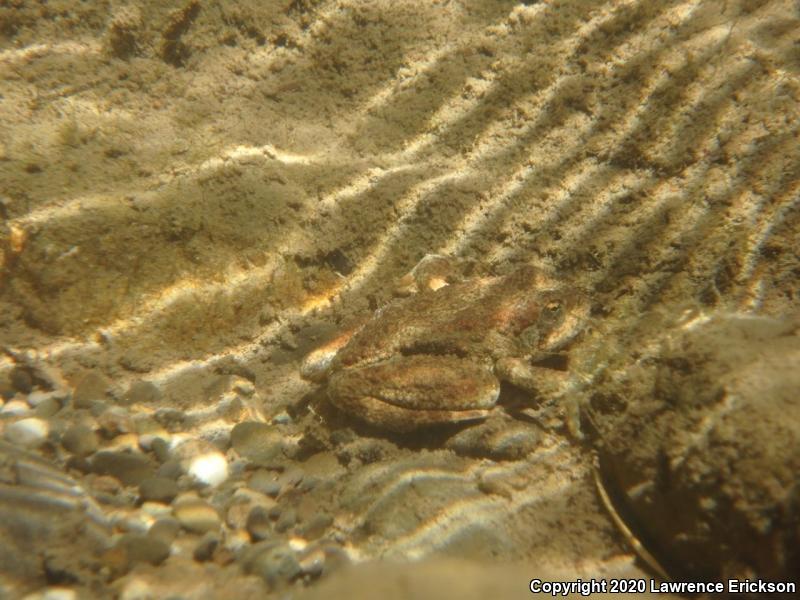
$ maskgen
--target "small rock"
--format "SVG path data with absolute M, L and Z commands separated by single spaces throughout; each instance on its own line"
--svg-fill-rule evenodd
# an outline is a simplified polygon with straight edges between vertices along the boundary
M 105 437 L 110 438 L 124 434 L 132 433 L 135 429 L 132 418 L 124 408 L 120 407 L 113 407 L 106 410 L 99 415 L 97 419 L 99 429 Z
M 35 390 L 28 394 L 26 399 L 28 403 L 31 407 L 35 408 L 47 400 L 52 398 L 56 395 L 54 392 L 50 392 L 39 390 Z
M 138 414 L 134 416 L 134 425 L 136 434 L 139 436 L 139 443 L 142 449 L 146 451 L 151 450 L 156 439 L 168 440 L 170 435 L 157 421 L 148 415 Z
M 245 528 L 255 542 L 269 539 L 272 535 L 272 523 L 267 509 L 262 506 L 256 505 L 251 508 L 247 517 Z
M 180 463 L 176 460 L 168 460 L 161 465 L 156 472 L 157 476 L 177 480 L 183 473 Z
M 141 578 L 135 578 L 127 581 L 119 597 L 119 600 L 153 600 L 157 596 L 148 582 Z
M 540 447 L 542 431 L 540 427 L 535 424 L 521 421 L 504 419 L 490 419 L 482 423 L 464 429 L 447 440 L 444 446 L 461 455 L 488 457 L 497 460 L 520 460 Z
M 46 441 L 49 431 L 49 426 L 47 422 L 41 419 L 31 417 L 20 420 L 7 426 L 4 432 L 4 436 L 6 440 L 15 445 L 30 449 L 38 448 Z
M 116 478 L 125 485 L 139 485 L 144 479 L 153 475 L 153 466 L 149 458 L 141 454 L 129 452 L 100 451 L 94 455 L 91 462 L 93 471 L 99 474 L 110 475 Z
M 224 456 L 218 452 L 211 452 L 196 457 L 190 461 L 188 470 L 188 474 L 201 483 L 214 487 L 220 484 L 226 480 L 228 476 L 228 463 Z
M 61 439 L 62 446 L 69 452 L 77 456 L 86 456 L 95 452 L 98 448 L 99 442 L 98 437 L 92 429 L 83 424 L 77 424 L 71 426 L 66 430 Z
M 10 376 L 10 380 L 11 384 L 15 390 L 24 394 L 29 394 L 33 388 L 33 381 L 30 373 L 27 369 L 17 366 L 12 369 Z
M 241 560 L 245 572 L 259 576 L 273 589 L 285 586 L 303 573 L 294 553 L 290 548 L 270 542 L 262 542 L 253 546 L 243 553 Z
M 159 402 L 162 396 L 160 389 L 153 383 L 148 381 L 140 380 L 132 383 L 125 394 L 123 395 L 122 402 L 126 404 L 155 404 Z
M 278 505 L 275 500 L 255 491 L 250 490 L 247 488 L 239 488 L 231 499 L 227 508 L 226 519 L 227 524 L 233 529 L 241 529 L 246 527 L 247 519 L 251 510 L 255 506 L 259 506 L 268 512 Z
M 122 451 L 126 451 L 138 453 L 141 449 L 137 435 L 132 433 L 128 433 L 126 434 L 121 434 L 116 436 L 112 439 L 111 443 L 104 447 L 105 450 Z
M 277 480 L 283 490 L 295 488 L 301 483 L 305 475 L 301 469 L 294 467 L 286 470 Z
M 255 392 L 255 387 L 251 381 L 244 379 L 237 379 L 233 387 L 233 389 L 236 393 L 246 397 L 251 397 Z
M 260 466 L 270 466 L 281 462 L 284 457 L 283 448 L 284 450 L 283 435 L 272 426 L 266 423 L 250 421 L 236 424 L 231 431 L 231 443 L 235 450 L 243 457 L 247 458 L 252 464 Z
M 168 504 L 179 494 L 179 488 L 176 482 L 172 479 L 157 476 L 145 478 L 139 485 L 139 491 L 141 499 L 145 501 L 153 501 Z
M 25 596 L 22 600 L 77 600 L 78 596 L 76 591 L 65 587 L 48 587 L 47 589 L 32 593 Z
M 14 399 L 5 403 L 0 411 L 3 415 L 15 415 L 20 416 L 28 414 L 31 412 L 28 404 L 22 400 Z
M 283 410 L 272 417 L 271 423 L 277 425 L 286 425 L 292 422 L 292 418 L 286 410 Z
M 323 535 L 333 522 L 333 518 L 329 514 L 323 513 L 319 513 L 310 518 L 308 522 L 303 524 L 299 532 L 305 539 L 311 540 L 316 539 Z
M 147 535 L 161 540 L 167 544 L 171 544 L 177 536 L 181 526 L 178 520 L 170 516 L 166 516 L 160 518 L 154 522 L 148 530 Z
M 319 548 L 315 548 L 301 556 L 299 563 L 304 574 L 313 579 L 320 577 L 323 574 L 325 566 L 325 554 L 323 550 Z
M 152 536 L 136 534 L 123 534 L 115 545 L 124 549 L 127 554 L 129 563 L 131 565 L 142 562 L 148 563 L 155 566 L 161 563 L 169 556 L 171 546 L 162 540 Z
M 33 412 L 37 417 L 44 418 L 49 418 L 55 415 L 61 410 L 62 406 L 61 402 L 56 398 L 52 396 L 49 396 L 35 407 Z
M 285 532 L 294 526 L 297 521 L 296 513 L 293 508 L 289 508 L 283 511 L 282 511 L 275 525 L 275 530 L 279 532 Z
M 90 408 L 95 401 L 105 401 L 110 383 L 108 379 L 98 371 L 91 371 L 79 381 L 73 393 L 73 406 L 76 408 Z
M 220 540 L 219 535 L 214 532 L 208 532 L 203 536 L 198 544 L 195 548 L 193 554 L 194 559 L 199 562 L 204 562 L 211 559 L 219 544 Z
M 153 439 L 150 445 L 153 452 L 161 463 L 165 463 L 170 459 L 169 445 L 167 441 L 160 437 L 156 437 L 158 438 Z
M 277 497 L 280 493 L 282 486 L 281 482 L 276 479 L 274 474 L 264 469 L 259 469 L 253 474 L 248 483 L 248 487 L 254 490 L 273 498 Z
M 173 513 L 184 528 L 189 531 L 196 533 L 205 533 L 209 531 L 215 531 L 220 527 L 221 523 L 220 518 L 215 508 L 203 500 L 195 497 L 185 497 L 175 502 L 173 506 Z

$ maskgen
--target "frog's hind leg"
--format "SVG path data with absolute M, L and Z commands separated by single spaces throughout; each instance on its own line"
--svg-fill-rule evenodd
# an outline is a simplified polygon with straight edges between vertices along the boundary
M 330 401 L 341 410 L 368 424 L 390 431 L 401 433 L 408 432 L 428 427 L 459 422 L 484 419 L 492 412 L 486 409 L 479 409 L 452 411 L 444 410 L 418 410 L 405 408 L 387 403 L 381 399 L 368 397 L 361 397 L 356 400 L 345 397 L 338 397 Z

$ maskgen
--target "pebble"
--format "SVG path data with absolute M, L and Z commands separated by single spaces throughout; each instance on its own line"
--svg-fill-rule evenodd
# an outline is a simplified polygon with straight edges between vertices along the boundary
M 170 455 L 169 450 L 169 444 L 166 440 L 166 438 L 156 437 L 150 444 L 153 452 L 158 460 L 162 463 L 166 463 L 169 459 Z
M 181 526 L 180 522 L 176 518 L 169 516 L 165 516 L 156 520 L 150 527 L 147 533 L 148 536 L 159 539 L 168 544 L 172 544 L 177 536 Z
M 24 394 L 27 394 L 31 392 L 33 387 L 33 381 L 31 375 L 28 370 L 19 366 L 15 366 L 10 373 L 10 382 L 14 389 Z
M 165 560 L 170 555 L 170 545 L 156 537 L 138 534 L 123 534 L 116 543 L 117 547 L 124 548 L 130 565 L 143 562 L 156 566 Z
M 30 413 L 30 407 L 25 401 L 14 399 L 5 403 L 0 411 L 4 415 L 24 415 Z
M 273 542 L 262 542 L 250 547 L 242 556 L 242 561 L 245 572 L 259 576 L 273 589 L 284 586 L 302 574 L 302 569 L 294 553 L 291 549 L 283 545 L 278 545 Z
M 90 408 L 95 401 L 105 401 L 110 383 L 108 379 L 98 371 L 91 371 L 79 381 L 73 393 L 73 406 L 76 408 Z
M 78 596 L 75 590 L 62 587 L 50 587 L 45 590 L 41 590 L 24 596 L 22 600 L 77 600 Z
M 119 600 L 153 600 L 156 596 L 152 588 L 148 582 L 140 578 L 128 580 L 119 597 Z
M 246 397 L 250 397 L 254 395 L 255 391 L 255 385 L 250 381 L 242 378 L 236 380 L 233 386 L 233 390 L 238 394 L 242 395 Z
M 220 452 L 211 452 L 196 457 L 189 462 L 188 474 L 201 483 L 214 487 L 225 481 L 228 477 L 228 464 L 226 459 Z
M 26 399 L 28 404 L 32 407 L 35 408 L 47 400 L 54 397 L 54 392 L 49 392 L 41 390 L 35 390 L 28 394 Z
M 123 403 L 128 404 L 154 404 L 159 402 L 162 395 L 160 389 L 153 383 L 148 381 L 140 380 L 132 383 L 122 398 Z
M 30 417 L 13 423 L 7 426 L 4 432 L 4 436 L 6 440 L 15 445 L 30 449 L 34 449 L 40 446 L 46 441 L 49 431 L 49 426 L 47 422 L 38 418 Z
M 143 450 L 148 451 L 153 449 L 157 439 L 163 440 L 168 440 L 171 436 L 160 424 L 148 415 L 135 415 L 134 420 L 135 430 L 139 437 L 139 444 Z
M 83 424 L 77 424 L 69 427 L 64 433 L 61 439 L 62 446 L 70 453 L 77 456 L 86 456 L 92 454 L 98 449 L 99 443 L 98 437 L 94 431 L 89 427 Z
M 119 435 L 132 433 L 135 429 L 132 418 L 124 408 L 120 407 L 111 407 L 100 414 L 97 419 L 99 430 L 108 438 L 112 438 Z
M 277 505 L 276 501 L 256 491 L 251 490 L 247 488 L 238 488 L 228 503 L 226 515 L 226 523 L 233 529 L 241 529 L 246 526 L 247 518 L 251 510 L 255 506 L 262 506 L 265 510 L 269 511 Z
M 282 511 L 275 525 L 275 530 L 279 532 L 285 532 L 294 526 L 297 521 L 296 513 L 293 508 L 289 508 L 283 511 Z
M 195 548 L 193 554 L 194 559 L 199 562 L 205 562 L 211 559 L 219 544 L 220 538 L 218 534 L 214 532 L 208 532 L 203 536 L 198 544 Z
M 333 518 L 329 514 L 323 513 L 318 513 L 309 519 L 308 523 L 304 523 L 299 532 L 303 537 L 310 540 L 318 538 L 323 535 L 333 522 Z
M 270 518 L 269 511 L 261 505 L 255 505 L 250 510 L 247 517 L 245 528 L 250 535 L 253 541 L 261 541 L 272 537 L 272 522 Z
M 264 494 L 270 497 L 274 498 L 279 495 L 283 485 L 276 479 L 274 474 L 264 469 L 258 469 L 251 477 L 248 483 L 249 488 Z
M 49 418 L 55 415 L 61 410 L 62 406 L 61 402 L 57 398 L 50 396 L 35 407 L 33 412 L 37 417 L 44 418 Z
M 130 452 L 100 451 L 93 456 L 91 463 L 92 469 L 95 473 L 113 476 L 125 485 L 138 485 L 145 479 L 153 475 L 153 465 L 148 457 L 141 454 Z
M 158 468 L 156 475 L 160 477 L 165 477 L 170 479 L 177 480 L 183 473 L 180 463 L 176 460 L 168 460 Z
M 145 501 L 153 501 L 168 504 L 177 496 L 180 491 L 178 485 L 174 480 L 169 478 L 156 476 L 147 478 L 142 481 L 139 486 L 139 491 L 141 499 Z
M 280 425 L 284 425 L 288 424 L 292 422 L 292 418 L 286 410 L 284 410 L 274 415 L 271 421 L 273 424 Z
M 239 423 L 231 430 L 231 443 L 235 450 L 243 457 L 249 460 L 252 464 L 260 466 L 271 466 L 281 463 L 285 457 L 283 452 L 284 446 L 282 434 L 273 426 L 266 423 L 252 421 Z
M 160 502 L 150 501 L 146 501 L 141 503 L 140 509 L 142 517 L 143 517 L 148 525 L 145 529 L 148 529 L 153 519 L 159 519 L 163 517 L 171 517 L 172 511 L 171 506 L 165 504 Z
M 217 530 L 221 524 L 220 518 L 215 508 L 207 502 L 196 497 L 184 497 L 173 502 L 173 514 L 186 530 L 196 533 L 204 533 Z

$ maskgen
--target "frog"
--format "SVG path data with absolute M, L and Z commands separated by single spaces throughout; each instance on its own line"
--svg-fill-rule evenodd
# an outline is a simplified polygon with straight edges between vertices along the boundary
M 563 377 L 562 370 L 545 366 L 550 358 L 562 356 L 584 328 L 589 313 L 585 294 L 572 286 L 561 284 L 540 267 L 522 263 L 505 274 L 446 279 L 440 275 L 443 256 L 427 255 L 410 275 L 417 275 L 413 294 L 393 300 L 375 312 L 364 324 L 343 333 L 308 355 L 300 366 L 303 379 L 326 384 L 327 400 L 341 411 L 369 425 L 392 432 L 403 433 L 436 426 L 484 420 L 497 411 L 502 384 L 507 383 L 532 394 L 553 386 L 544 382 Z M 423 268 L 427 265 L 436 265 L 436 269 Z

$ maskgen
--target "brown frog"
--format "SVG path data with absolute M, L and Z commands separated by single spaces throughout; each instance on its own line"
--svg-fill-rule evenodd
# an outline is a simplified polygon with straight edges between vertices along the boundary
M 303 377 L 315 381 L 327 381 L 327 396 L 336 407 L 372 425 L 398 432 L 408 431 L 431 425 L 482 419 L 492 412 L 498 400 L 501 381 L 506 381 L 526 390 L 535 391 L 543 380 L 552 377 L 553 371 L 533 364 L 564 350 L 582 329 L 588 313 L 588 304 L 580 293 L 554 285 L 542 271 L 530 266 L 521 266 L 506 276 L 482 277 L 446 284 L 438 277 L 420 285 L 416 294 L 393 302 L 376 312 L 368 322 L 354 332 L 343 335 L 307 356 L 301 370 Z M 426 257 L 427 264 L 443 257 Z

